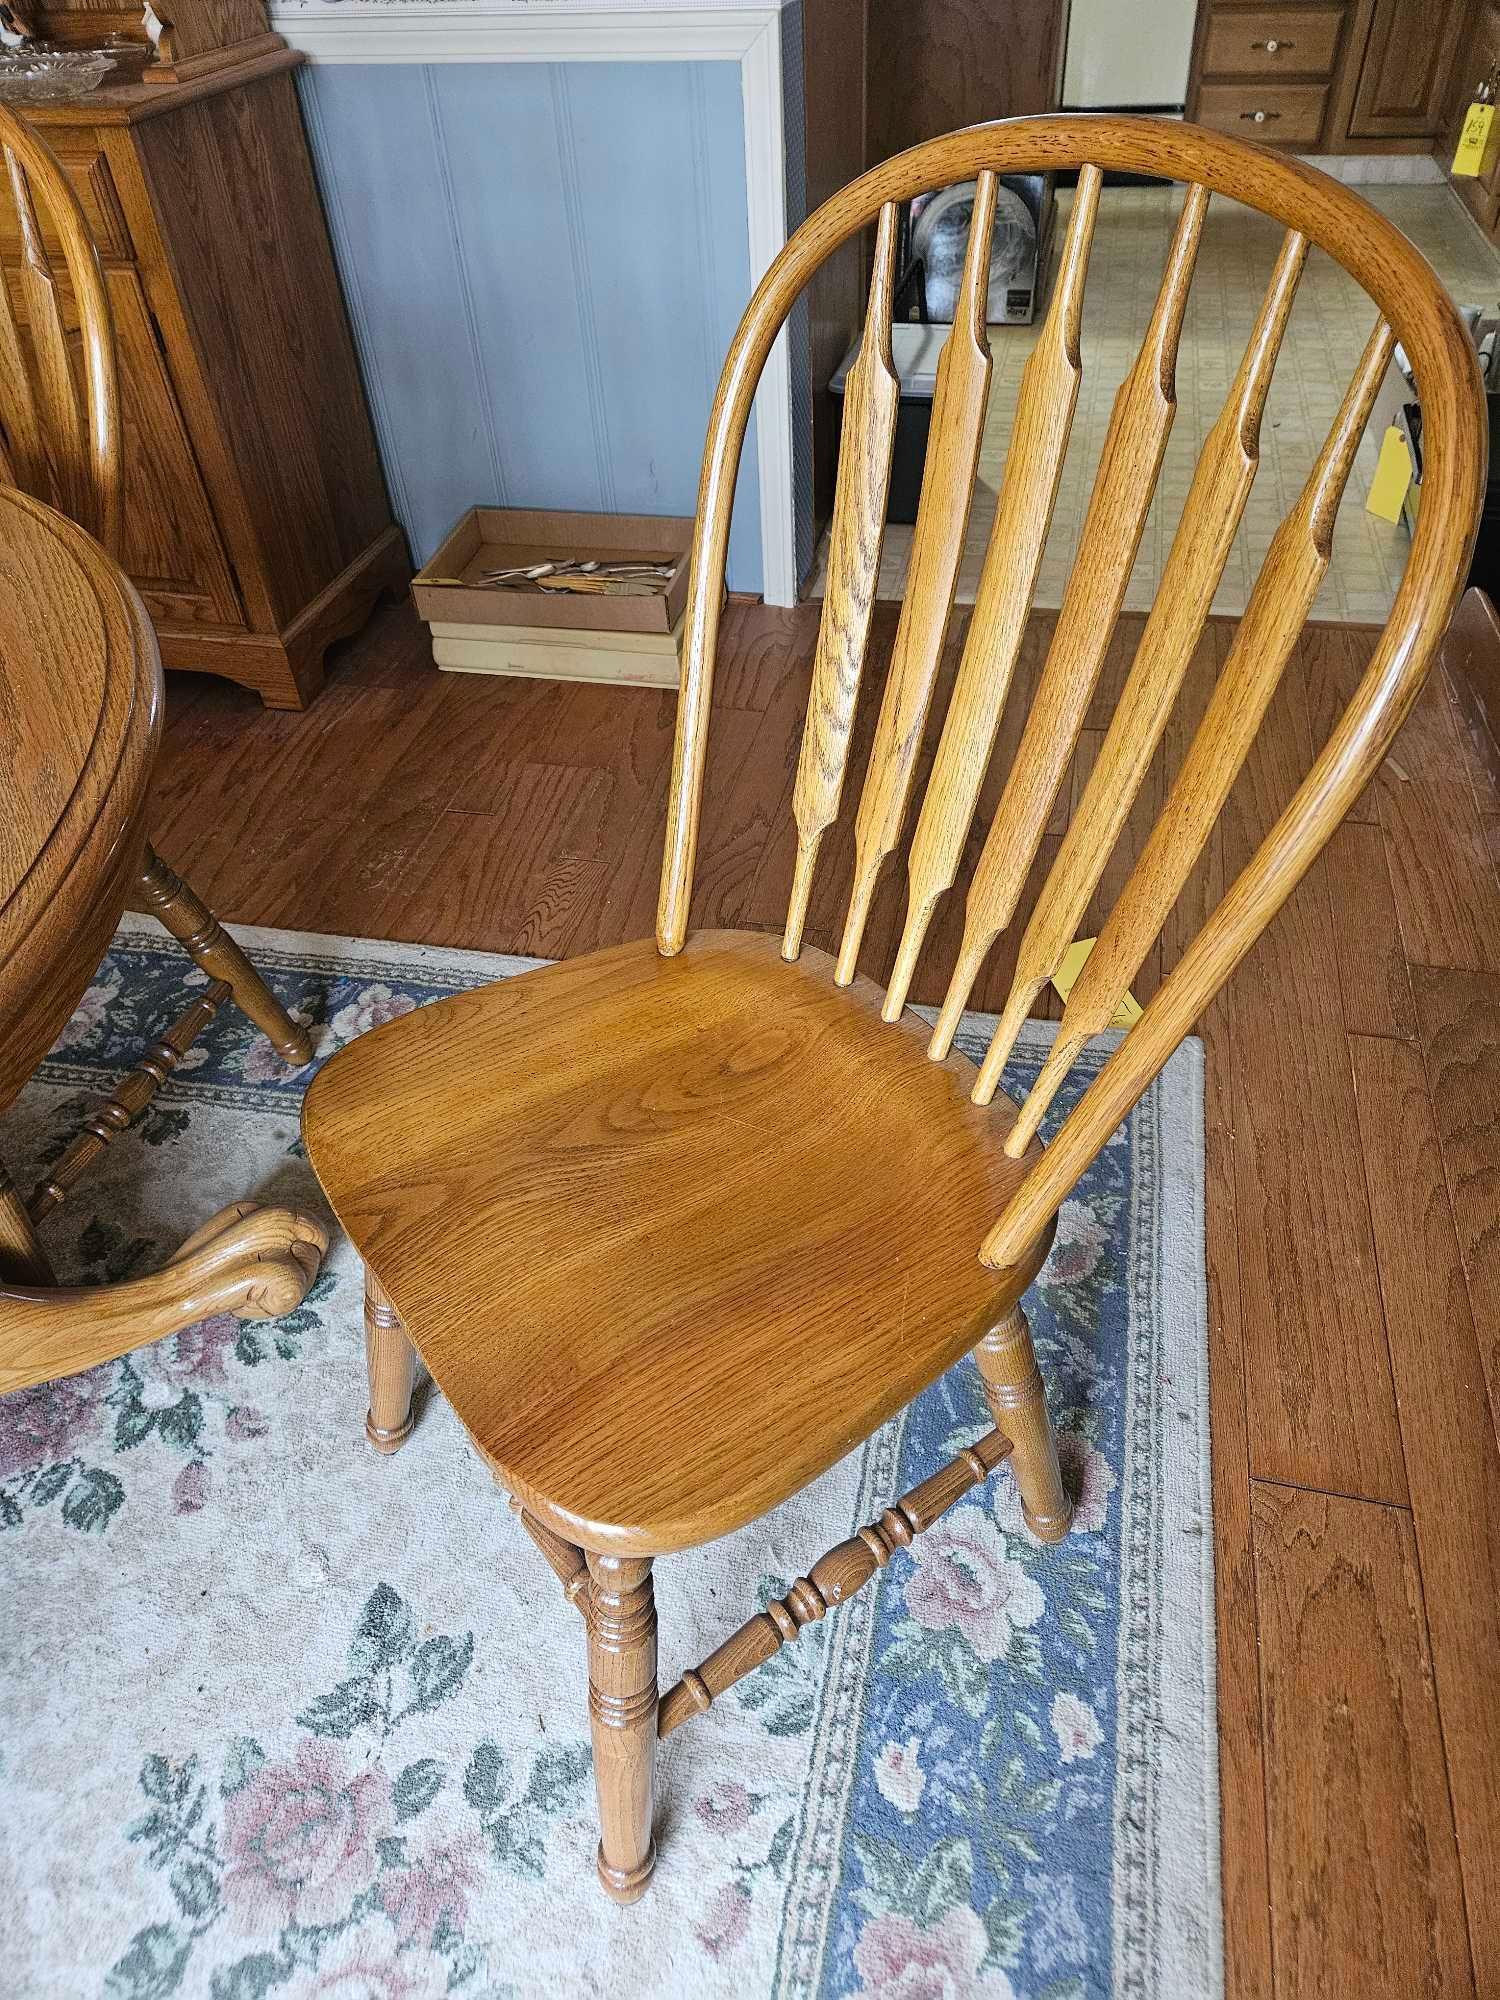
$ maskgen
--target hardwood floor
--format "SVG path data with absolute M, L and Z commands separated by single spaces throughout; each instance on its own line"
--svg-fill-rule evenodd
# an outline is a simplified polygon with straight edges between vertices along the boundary
M 1500 968 L 1500 791 L 1438 675 L 1375 784 L 1207 1018 L 1208 1242 L 1227 1968 L 1234 1999 L 1500 1994 Z M 227 683 L 174 676 L 152 822 L 156 843 L 226 918 L 563 957 L 651 930 L 673 724 L 672 698 L 648 692 L 436 675 L 412 613 L 399 607 L 333 660 L 329 690 L 307 716 L 269 713 Z M 790 793 L 817 611 L 732 606 L 718 675 L 694 921 L 776 927 L 791 873 Z M 1370 634 L 1322 626 L 1306 635 L 1223 819 L 1135 989 L 1147 996 L 1282 806 L 1363 666 Z M 1229 628 L 1208 629 L 1146 791 L 1161 797 L 1211 688 Z M 806 936 L 834 945 L 849 871 L 857 747 L 844 823 L 826 841 Z M 890 869 L 879 893 L 860 967 L 884 980 L 902 915 L 904 870 Z M 936 921 L 913 999 L 940 999 L 957 941 L 957 893 Z M 993 769 L 1002 779 L 1052 620 L 1035 618 Z M 1142 620 L 1123 619 L 1078 758 L 1086 770 Z M 1011 963 L 1002 939 L 974 1004 L 997 1007 Z M 1147 823 L 1139 810 L 1110 866 L 1116 886 Z M 866 749 L 884 659 L 877 646 L 861 711 Z M 960 890 L 980 846 L 970 837 Z

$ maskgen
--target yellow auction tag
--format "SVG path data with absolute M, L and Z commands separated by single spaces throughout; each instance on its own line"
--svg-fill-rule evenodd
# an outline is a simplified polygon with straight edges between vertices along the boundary
M 1386 430 L 1381 446 L 1375 475 L 1365 504 L 1367 511 L 1393 524 L 1401 519 L 1403 506 L 1412 482 L 1413 467 L 1408 445 L 1399 428 L 1393 425 Z
M 1069 947 L 1051 982 L 1062 999 L 1066 1002 L 1096 941 L 1092 938 L 1078 939 Z M 1141 1018 L 1143 1010 L 1132 994 L 1125 992 L 1110 1025 L 1117 1028 L 1128 1028 Z
M 1465 115 L 1451 170 L 1455 176 L 1474 177 L 1484 172 L 1493 162 L 1496 139 L 1496 106 L 1493 102 L 1475 101 L 1470 104 Z

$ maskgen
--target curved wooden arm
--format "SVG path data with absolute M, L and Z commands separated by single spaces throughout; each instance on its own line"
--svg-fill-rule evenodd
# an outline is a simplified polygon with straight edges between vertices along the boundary
M 158 1273 L 108 1287 L 35 1289 L 0 1286 L 0 1393 L 90 1368 L 214 1315 L 228 1312 L 242 1318 L 277 1318 L 297 1308 L 316 1276 L 328 1241 L 323 1225 L 290 1209 L 239 1202 L 223 1210 L 192 1235 Z

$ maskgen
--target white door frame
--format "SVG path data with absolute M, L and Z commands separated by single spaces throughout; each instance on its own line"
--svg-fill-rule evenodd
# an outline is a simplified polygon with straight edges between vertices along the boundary
M 729 60 L 738 63 L 743 110 L 750 279 L 754 288 L 786 240 L 785 171 L 781 68 L 781 23 L 779 6 L 676 7 L 672 4 L 613 8 L 577 6 L 565 0 L 343 0 L 281 0 L 270 7 L 271 26 L 312 62 L 422 64 L 441 62 L 673 61 Z M 768 356 L 755 402 L 764 598 L 775 606 L 796 602 L 790 373 L 784 328 Z

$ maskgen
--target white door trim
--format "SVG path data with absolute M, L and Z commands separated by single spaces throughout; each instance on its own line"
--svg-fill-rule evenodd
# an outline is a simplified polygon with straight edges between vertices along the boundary
M 744 127 L 749 265 L 753 289 L 786 241 L 785 172 L 779 5 L 603 8 L 556 0 L 544 8 L 529 0 L 475 0 L 283 0 L 270 8 L 271 25 L 289 44 L 317 63 L 378 63 L 728 60 L 739 66 Z M 755 403 L 764 597 L 772 605 L 791 605 L 796 599 L 790 373 L 784 329 L 765 364 Z

